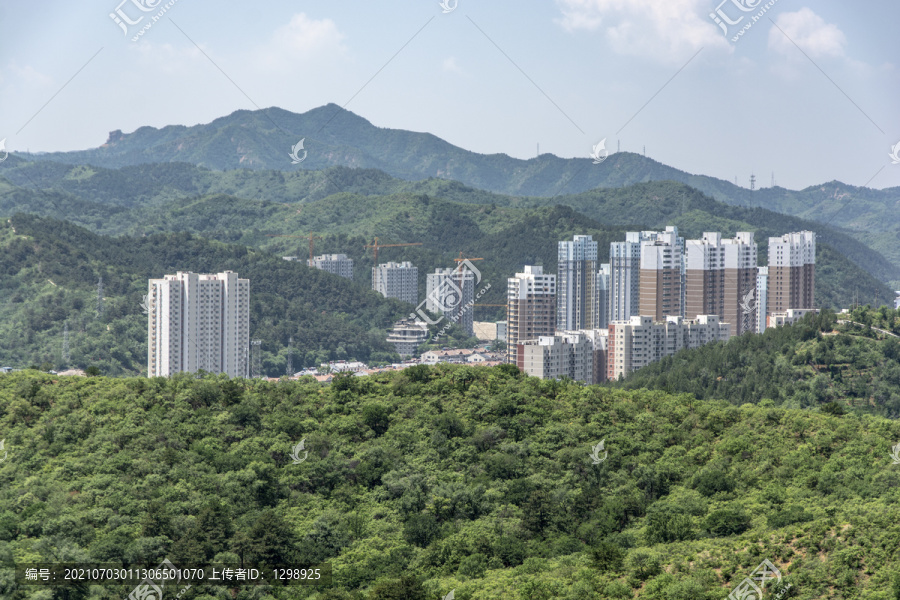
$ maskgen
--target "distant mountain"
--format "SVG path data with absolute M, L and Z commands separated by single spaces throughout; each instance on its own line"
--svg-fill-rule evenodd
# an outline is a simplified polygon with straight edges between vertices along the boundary
M 548 154 L 524 161 L 501 154 L 481 155 L 455 146 L 430 134 L 382 128 L 332 103 L 299 115 L 275 107 L 256 111 L 241 110 L 207 124 L 191 126 L 143 127 L 129 134 L 113 131 L 104 145 L 92 150 L 34 155 L 30 159 L 115 168 L 153 163 L 183 162 L 215 170 L 239 169 L 293 171 L 316 170 L 337 166 L 380 170 L 394 177 L 412 181 L 434 178 L 458 181 L 476 188 L 507 195 L 553 197 L 563 194 L 575 194 L 597 188 L 618 188 L 642 182 L 670 180 L 687 184 L 726 204 L 763 208 L 850 229 L 900 266 L 900 188 L 874 190 L 833 182 L 794 191 L 776 187 L 752 191 L 720 179 L 687 173 L 634 153 L 614 153 L 601 165 L 593 165 L 585 148 L 585 158 L 565 159 Z M 292 146 L 303 138 L 306 157 L 302 163 L 294 165 L 289 155 Z M 331 180 L 328 193 L 347 191 Z

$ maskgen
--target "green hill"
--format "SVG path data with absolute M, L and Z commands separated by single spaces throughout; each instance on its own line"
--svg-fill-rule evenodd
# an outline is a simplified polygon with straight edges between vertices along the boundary
M 629 389 L 662 389 L 675 393 L 690 393 L 700 400 L 721 399 L 736 405 L 746 403 L 775 405 L 793 408 L 819 408 L 839 413 L 847 411 L 875 414 L 894 419 L 900 417 L 900 312 L 886 307 L 876 310 L 865 307 L 853 311 L 848 315 L 835 315 L 827 310 L 818 316 L 810 315 L 794 326 L 767 329 L 762 335 L 745 335 L 729 341 L 679 353 L 640 370 L 615 385 Z
M 445 366 L 360 378 L 342 377 L 326 388 L 310 380 L 269 382 L 182 375 L 167 379 L 54 378 L 32 371 L 0 376 L 0 422 L 7 452 L 0 466 L 0 552 L 4 563 L 112 561 L 208 565 L 212 562 L 308 565 L 329 562 L 333 571 L 332 585 L 281 590 L 192 587 L 185 599 L 425 600 L 453 595 L 462 600 L 510 598 L 722 600 L 768 559 L 783 579 L 766 587 L 766 595 L 803 599 L 852 598 L 893 599 L 900 593 L 900 473 L 889 452 L 900 438 L 900 424 L 883 419 L 707 401 L 649 391 L 625 391 L 524 377 L 513 369 Z M 69 599 L 122 598 L 131 588 L 74 586 L 58 592 Z M 7 571 L 0 580 L 4 599 L 40 598 L 37 588 L 16 585 Z M 300 439 L 306 443 L 301 463 L 295 465 L 289 454 Z
M 251 337 L 263 340 L 263 372 L 276 376 L 285 373 L 287 338 L 294 337 L 294 366 L 298 369 L 328 360 L 349 359 L 380 361 L 397 359 L 394 348 L 385 342 L 386 330 L 397 319 L 409 314 L 410 305 L 385 298 L 361 285 L 257 250 L 205 240 L 186 233 L 129 238 L 100 236 L 68 223 L 25 215 L 16 215 L 0 226 L 0 366 L 21 366 L 46 364 L 52 368 L 97 366 L 107 374 L 137 374 L 146 371 L 146 318 L 140 305 L 148 280 L 181 270 L 212 273 L 230 269 L 251 280 Z M 102 276 L 104 287 L 103 316 L 97 315 L 97 282 Z M 66 323 L 69 329 L 70 361 L 63 361 L 62 348 Z

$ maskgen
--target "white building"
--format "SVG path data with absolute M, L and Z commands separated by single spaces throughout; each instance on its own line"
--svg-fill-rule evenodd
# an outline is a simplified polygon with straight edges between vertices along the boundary
M 308 266 L 321 270 L 346 278 L 352 279 L 353 275 L 353 260 L 348 258 L 346 254 L 326 254 L 314 257 L 311 261 L 307 260 Z
M 409 262 L 405 261 L 400 263 L 390 262 L 372 268 L 372 288 L 387 298 L 395 298 L 411 304 L 418 304 L 418 269 Z
M 769 268 L 767 267 L 758 267 L 757 282 L 756 286 L 757 290 L 757 312 L 756 316 L 757 320 L 757 333 L 763 333 L 767 327 L 768 305 L 768 280 Z
M 556 330 L 594 328 L 599 320 L 596 311 L 598 307 L 595 297 L 597 290 L 596 279 L 598 271 L 597 259 L 598 255 L 598 246 L 591 236 L 583 235 L 575 235 L 573 241 L 558 241 L 557 305 Z
M 467 269 L 457 269 L 438 269 L 433 273 L 427 275 L 426 288 L 427 300 L 426 307 L 428 311 L 446 316 L 451 322 L 460 324 L 470 336 L 474 334 L 473 321 L 475 286 L 475 273 Z
M 149 281 L 149 291 L 146 303 L 148 310 L 148 377 L 167 376 L 180 372 L 194 372 L 201 370 L 213 373 L 225 373 L 233 377 L 247 377 L 249 373 L 249 279 L 239 279 L 235 272 L 228 271 L 217 274 L 200 274 L 182 272 Z
M 405 319 L 396 323 L 387 338 L 387 342 L 394 345 L 398 354 L 402 357 L 408 357 L 414 355 L 419 346 L 426 340 L 428 335 L 427 324 L 421 321 L 413 319 Z
M 656 322 L 649 316 L 633 316 L 630 320 L 611 323 L 609 327 L 609 347 L 607 357 L 607 379 L 614 380 L 684 349 L 696 348 L 711 342 L 728 340 L 731 336 L 730 324 L 720 322 L 717 315 L 699 315 L 696 319 L 686 320 L 681 317 L 667 317 L 664 322 Z
M 767 322 L 767 327 L 778 327 L 787 325 L 791 325 L 799 321 L 809 313 L 818 314 L 819 310 L 817 309 L 787 309 L 786 311 L 779 313 L 773 313 L 769 314 Z
M 591 340 L 581 332 L 558 333 L 552 336 L 542 336 L 536 339 L 522 341 L 517 344 L 517 353 L 516 362 L 526 374 L 544 379 L 556 379 L 564 377 L 590 384 L 594 383 L 593 376 L 593 345 Z
M 507 322 L 506 335 L 508 360 L 514 363 L 518 342 L 553 335 L 556 330 L 557 307 L 556 296 L 556 274 L 544 274 L 542 266 L 525 265 L 524 271 L 507 280 Z

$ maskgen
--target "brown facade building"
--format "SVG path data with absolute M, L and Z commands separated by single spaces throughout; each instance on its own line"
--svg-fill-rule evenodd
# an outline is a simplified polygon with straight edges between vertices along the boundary
M 769 238 L 768 292 L 767 305 L 768 313 L 784 313 L 789 309 L 808 309 L 815 308 L 815 269 L 816 237 L 814 232 L 804 231 L 787 234 L 781 237 Z
M 651 317 L 655 321 L 661 321 L 670 316 L 681 316 L 683 296 L 682 263 L 684 240 L 680 238 L 676 227 L 667 227 L 666 231 L 656 234 L 653 239 L 641 241 L 640 267 L 639 315 Z
M 686 244 L 685 275 L 685 318 L 692 319 L 700 315 L 716 315 L 731 325 L 731 335 L 739 335 L 748 331 L 757 331 L 757 261 L 758 249 L 752 232 L 738 232 L 733 239 L 722 239 L 720 233 L 706 232 L 700 240 L 688 240 Z
M 544 274 L 541 266 L 525 266 L 524 272 L 508 279 L 507 296 L 507 360 L 523 369 L 518 358 L 518 350 L 519 342 L 536 339 L 545 336 L 553 336 L 556 330 L 557 303 L 556 296 L 556 276 L 552 274 Z

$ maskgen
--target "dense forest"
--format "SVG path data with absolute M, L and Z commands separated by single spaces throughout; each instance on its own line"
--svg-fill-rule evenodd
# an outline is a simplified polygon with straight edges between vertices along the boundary
M 661 389 L 675 393 L 689 393 L 701 400 L 722 399 L 736 405 L 747 403 L 794 408 L 815 408 L 839 414 L 849 411 L 875 414 L 894 419 L 900 417 L 900 311 L 882 307 L 877 310 L 862 306 L 843 315 L 824 310 L 820 315 L 808 315 L 800 322 L 792 326 L 767 329 L 762 335 L 748 334 L 731 340 L 681 352 L 640 370 L 614 385 L 628 389 Z
M 364 377 L 339 377 L 327 387 L 309 378 L 271 382 L 184 374 L 169 378 L 52 377 L 32 370 L 0 376 L 0 423 L 7 457 L 0 464 L 0 558 L 4 563 L 65 562 L 187 563 L 332 565 L 332 584 L 285 589 L 193 586 L 181 599 L 423 600 L 450 596 L 459 599 L 599 599 L 722 600 L 768 559 L 782 577 L 766 594 L 808 600 L 825 598 L 893 600 L 900 597 L 900 466 L 890 450 L 900 439 L 900 424 L 880 417 L 780 408 L 768 403 L 736 405 L 657 391 L 616 389 L 526 377 L 511 366 L 493 368 L 444 365 Z M 57 587 L 55 594 L 15 584 L 11 569 L 0 569 L 0 596 L 6 599 L 121 599 L 131 590 L 112 586 Z M 298 465 L 289 455 L 300 440 L 308 453 Z

